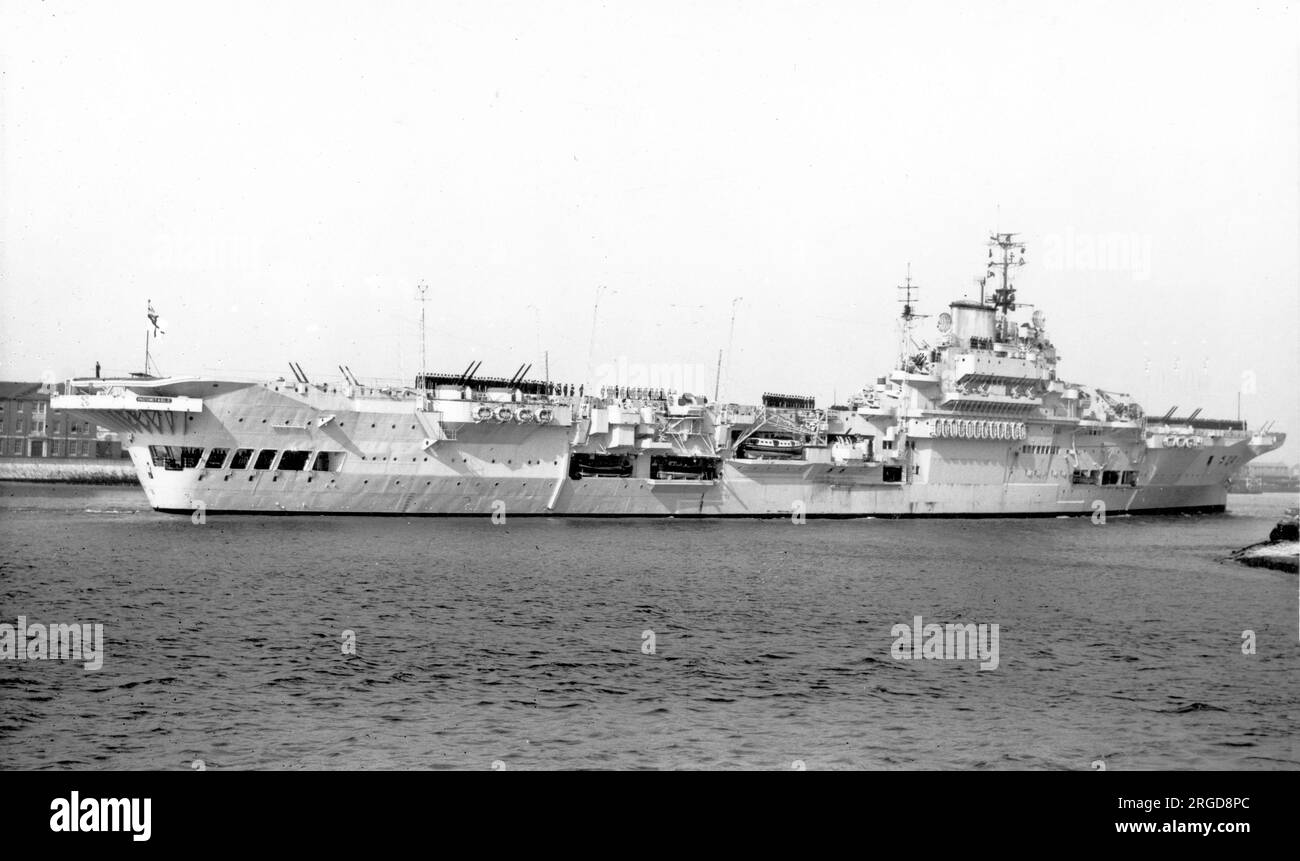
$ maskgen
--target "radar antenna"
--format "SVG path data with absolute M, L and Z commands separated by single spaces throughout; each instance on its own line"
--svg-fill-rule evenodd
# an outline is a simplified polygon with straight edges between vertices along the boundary
M 898 300 L 904 305 L 899 324 L 900 336 L 899 367 L 903 368 L 924 366 L 923 355 L 912 352 L 919 348 L 912 336 L 916 320 L 929 316 L 915 313 L 914 294 L 921 288 L 912 282 L 909 262 L 907 266 L 907 273 L 905 284 L 896 286 L 898 290 L 904 291 L 904 297 Z
M 898 285 L 897 289 L 904 291 L 904 298 L 898 300 L 903 303 L 902 319 L 905 324 L 910 322 L 914 317 L 921 316 L 914 313 L 913 294 L 915 291 L 919 291 L 920 287 L 912 283 L 910 272 L 910 261 L 907 265 L 907 273 L 906 280 L 904 285 Z
M 986 277 L 993 277 L 1000 268 L 1001 287 L 994 290 L 993 302 L 996 308 L 1005 313 L 1016 310 L 1015 289 L 1011 281 L 1011 270 L 1025 265 L 1024 253 L 1026 245 L 1022 242 L 1014 240 L 1016 233 L 995 233 L 990 236 L 988 258 L 988 269 Z M 994 248 L 1000 249 L 1000 255 L 995 257 Z

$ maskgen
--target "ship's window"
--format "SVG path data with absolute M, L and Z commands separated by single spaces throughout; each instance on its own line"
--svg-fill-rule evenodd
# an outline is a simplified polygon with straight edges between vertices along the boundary
M 322 451 L 317 454 L 312 466 L 312 471 L 337 471 L 341 468 L 343 459 L 343 453 L 335 451 Z
M 228 448 L 213 448 L 208 453 L 204 468 L 213 469 L 220 469 L 224 463 L 229 452 Z
M 231 461 L 229 468 L 242 470 L 247 468 L 250 459 L 252 455 L 252 449 L 237 449 Z
M 1119 483 L 1119 471 L 1105 470 L 1102 474 L 1101 485 L 1114 485 Z
M 201 460 L 203 449 L 198 447 L 183 447 L 181 450 L 181 462 L 182 468 L 197 468 Z
M 180 447 L 151 445 L 149 448 L 153 465 L 173 471 L 181 471 L 181 452 Z
M 268 449 L 260 451 L 254 464 L 254 469 L 263 470 L 270 469 L 278 450 Z
M 295 471 L 302 471 L 306 466 L 310 452 L 306 451 L 290 450 L 286 450 L 281 457 L 278 469 L 282 470 Z

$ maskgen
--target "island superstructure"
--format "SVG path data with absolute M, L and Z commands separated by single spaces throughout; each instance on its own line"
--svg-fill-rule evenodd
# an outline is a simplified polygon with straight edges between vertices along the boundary
M 1131 396 L 1061 379 L 1044 312 L 1019 313 L 1012 273 L 1023 261 L 1024 246 L 1010 233 L 991 236 L 989 270 L 1000 277 L 990 295 L 953 301 L 936 322 L 933 345 L 919 340 L 910 288 L 903 304 L 898 365 L 843 403 L 819 408 L 812 397 L 766 393 L 759 404 L 711 403 L 699 396 L 657 389 L 606 388 L 598 392 L 528 378 L 524 367 L 511 378 L 480 377 L 476 362 L 458 374 L 421 373 L 410 387 L 367 387 L 344 368 L 344 382 L 313 383 L 295 366 L 293 380 L 261 382 L 194 376 L 75 379 L 51 404 L 121 434 L 152 507 L 161 511 L 322 514 L 745 517 L 1055 516 L 1072 514 L 1223 511 L 1229 478 L 1247 462 L 1282 445 L 1284 433 L 1250 430 L 1242 421 L 1146 414 Z

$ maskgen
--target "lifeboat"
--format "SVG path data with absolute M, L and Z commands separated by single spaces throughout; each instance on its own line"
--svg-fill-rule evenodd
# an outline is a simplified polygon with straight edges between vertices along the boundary
M 804 444 L 800 441 L 788 436 L 773 435 L 755 435 L 746 440 L 740 447 L 738 455 L 745 458 L 801 459 L 804 455 Z
M 633 473 L 633 463 L 631 457 L 619 455 L 577 454 L 571 459 L 569 474 L 571 479 L 577 480 L 590 477 L 607 478 L 631 477 Z

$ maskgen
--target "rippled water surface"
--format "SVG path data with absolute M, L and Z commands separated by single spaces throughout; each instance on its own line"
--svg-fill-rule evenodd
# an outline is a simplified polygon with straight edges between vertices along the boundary
M 1223 562 L 1227 552 L 1263 539 L 1291 496 L 1232 496 L 1228 515 L 1045 520 L 625 521 L 277 517 L 209 517 L 205 525 L 148 510 L 141 489 L 0 483 L 0 622 L 103 622 L 107 655 L 99 672 L 70 661 L 0 661 L 0 768 L 179 768 L 201 759 L 209 769 L 458 768 L 744 768 L 964 768 L 1088 769 L 1099 758 L 1110 768 L 1300 769 L 1300 662 L 1296 576 Z M 999 623 L 1000 666 L 988 672 L 969 661 L 898 661 L 891 658 L 891 628 L 920 614 L 926 621 Z M 1242 655 L 1242 632 L 1255 631 L 1257 654 Z M 356 655 L 342 654 L 343 631 L 355 631 Z M 645 631 L 654 632 L 655 654 L 642 653 Z

